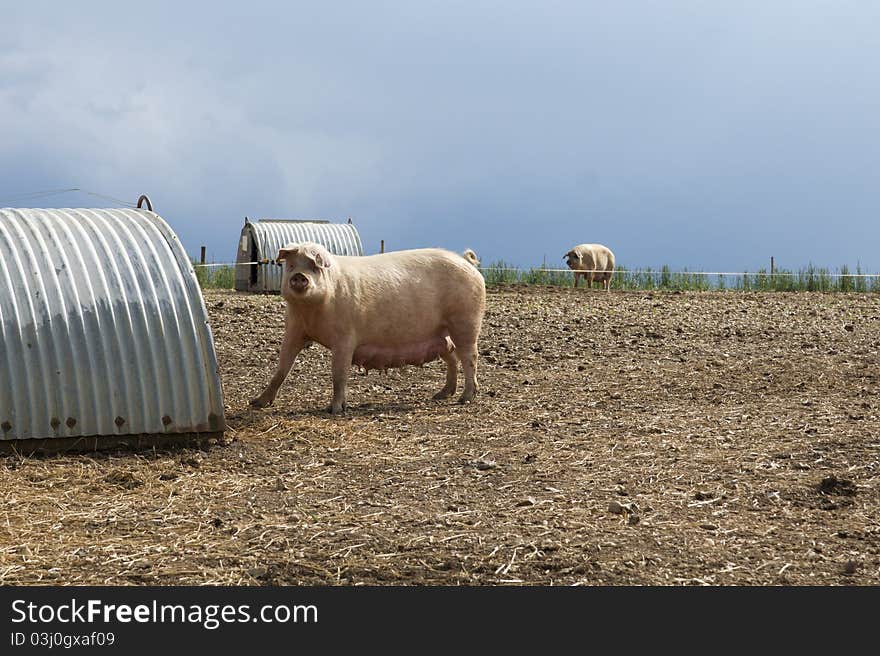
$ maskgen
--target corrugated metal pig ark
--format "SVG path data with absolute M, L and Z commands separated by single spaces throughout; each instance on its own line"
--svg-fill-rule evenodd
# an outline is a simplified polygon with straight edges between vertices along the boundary
M 191 263 L 173 230 L 155 212 L 139 209 L 6 209 L 0 209 L 0 449 L 19 451 L 74 449 L 80 450 L 221 436 L 225 429 L 224 408 L 216 354 L 204 302 Z
M 334 255 L 363 256 L 363 247 L 357 230 L 352 223 L 340 224 L 314 220 L 296 220 L 264 219 L 254 222 L 246 221 L 239 238 L 235 279 L 235 290 L 240 291 L 270 293 L 280 293 L 281 278 L 283 267 L 275 262 L 279 250 L 288 243 L 309 241 L 322 244 Z

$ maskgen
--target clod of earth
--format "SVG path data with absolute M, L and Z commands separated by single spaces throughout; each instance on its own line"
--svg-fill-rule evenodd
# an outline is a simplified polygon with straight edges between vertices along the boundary
M 819 491 L 823 494 L 830 494 L 844 496 L 854 496 L 857 492 L 856 486 L 852 481 L 844 479 L 839 479 L 833 475 L 823 479 L 818 486 Z

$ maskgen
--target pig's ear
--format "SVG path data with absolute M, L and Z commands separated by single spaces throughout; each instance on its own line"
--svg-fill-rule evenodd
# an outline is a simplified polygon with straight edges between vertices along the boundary
M 333 258 L 328 250 L 319 244 L 315 244 L 314 248 L 310 248 L 305 252 L 309 259 L 320 269 L 329 269 L 331 264 L 333 263 Z
M 282 265 L 288 256 L 297 252 L 299 248 L 293 247 L 285 247 L 280 249 L 276 258 L 276 264 Z
M 316 265 L 320 268 L 327 269 L 331 267 L 331 259 L 328 252 L 316 251 L 314 254 L 314 260 Z

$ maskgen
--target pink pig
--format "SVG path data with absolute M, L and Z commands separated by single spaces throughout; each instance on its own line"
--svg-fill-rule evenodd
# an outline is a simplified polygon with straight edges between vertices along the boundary
M 482 275 L 459 254 L 440 249 L 419 249 L 360 257 L 334 256 L 318 243 L 287 244 L 278 252 L 277 263 L 284 263 L 281 292 L 287 304 L 284 335 L 277 369 L 265 390 L 249 403 L 260 408 L 272 404 L 297 355 L 310 340 L 319 343 L 332 351 L 333 398 L 330 413 L 337 414 L 345 411 L 347 382 L 351 366 L 355 365 L 370 369 L 382 369 L 421 364 L 440 358 L 447 364 L 446 384 L 433 398 L 445 399 L 456 391 L 459 360 L 466 380 L 459 403 L 471 401 L 477 392 L 477 346 L 485 305 L 485 284 Z

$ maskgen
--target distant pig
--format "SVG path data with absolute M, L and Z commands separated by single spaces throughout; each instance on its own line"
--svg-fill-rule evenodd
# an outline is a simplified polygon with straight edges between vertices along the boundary
M 462 256 L 475 267 L 480 267 L 480 261 L 476 253 L 472 249 L 468 248 L 463 252 Z
M 584 276 L 591 288 L 593 282 L 602 282 L 605 290 L 609 291 L 615 265 L 615 257 L 611 250 L 602 244 L 581 244 L 576 246 L 562 257 L 567 263 L 569 268 L 574 271 L 574 287 L 578 286 L 580 276 Z
M 419 365 L 440 358 L 447 364 L 445 385 L 433 398 L 448 398 L 456 391 L 459 360 L 462 366 L 465 382 L 459 402 L 464 403 L 473 399 L 477 391 L 477 347 L 485 305 L 485 284 L 482 275 L 459 254 L 440 249 L 420 249 L 357 257 L 333 256 L 320 244 L 301 243 L 284 246 L 278 253 L 277 262 L 284 265 L 280 291 L 286 302 L 285 330 L 277 369 L 265 390 L 249 403 L 260 408 L 272 404 L 297 355 L 308 341 L 318 342 L 332 351 L 333 397 L 330 412 L 334 415 L 345 411 L 347 382 L 352 365 L 381 370 L 408 365 Z

